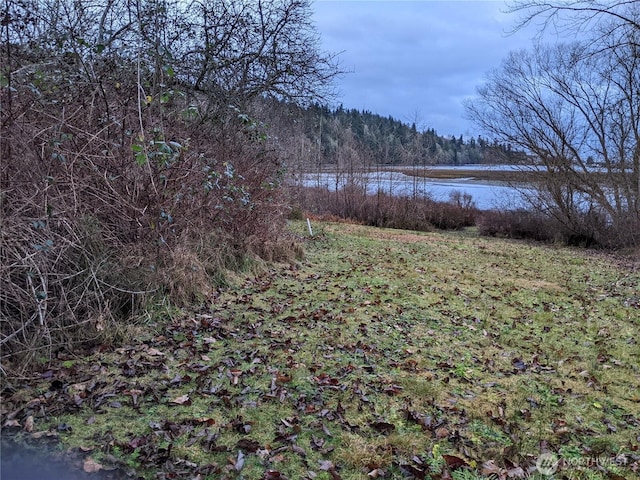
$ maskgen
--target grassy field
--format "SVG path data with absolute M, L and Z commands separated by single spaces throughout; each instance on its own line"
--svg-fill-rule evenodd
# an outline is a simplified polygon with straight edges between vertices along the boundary
M 161 470 L 168 478 L 325 479 L 420 478 L 549 478 L 535 469 L 542 451 L 552 453 L 559 461 L 555 478 L 637 478 L 640 461 L 640 273 L 635 265 L 593 252 L 482 238 L 470 233 L 419 233 L 328 223 L 315 225 L 316 235 L 305 241 L 306 258 L 297 265 L 274 268 L 261 276 L 241 278 L 209 303 L 189 311 L 173 311 L 162 321 L 139 325 L 129 344 L 114 350 L 97 348 L 90 356 L 60 358 L 39 377 L 2 400 L 5 431 L 28 436 L 58 436 L 64 448 L 82 449 L 85 468 L 94 469 L 116 464 L 151 479 Z M 303 236 L 306 226 L 297 222 L 291 226 Z

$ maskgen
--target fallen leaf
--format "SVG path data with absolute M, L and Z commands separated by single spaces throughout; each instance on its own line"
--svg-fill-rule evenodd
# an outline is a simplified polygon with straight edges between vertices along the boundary
M 512 364 L 516 370 L 523 371 L 525 371 L 527 369 L 527 365 L 526 364 L 523 360 L 519 358 L 515 358 L 512 362 Z
M 238 452 L 237 459 L 236 459 L 234 467 L 237 472 L 241 471 L 244 466 L 245 461 L 245 457 L 244 453 L 240 450 Z
M 323 386 L 336 386 L 340 383 L 338 379 L 332 377 L 325 373 L 321 373 L 320 375 L 313 377 L 314 381 L 320 385 Z
M 263 478 L 263 480 L 283 480 L 287 478 L 279 472 L 278 471 L 268 470 L 265 474 Z
M 83 465 L 83 470 L 87 473 L 94 473 L 100 471 L 103 467 L 102 465 L 98 463 L 90 457 L 87 457 L 84 462 Z
M 445 469 L 439 478 L 439 480 L 453 480 L 453 478 L 449 470 Z
M 25 424 L 23 428 L 25 431 L 30 433 L 33 431 L 34 425 L 34 419 L 32 415 L 28 416 L 26 420 L 25 419 Z
M 208 426 L 213 426 L 216 422 L 217 421 L 213 418 L 205 417 L 201 417 L 194 420 L 196 421 L 196 422 L 201 424 L 205 424 Z
M 507 476 L 510 478 L 526 478 L 526 476 L 525 472 L 521 467 L 517 466 L 518 467 L 510 468 L 507 472 Z
M 459 457 L 451 455 L 445 455 L 447 454 L 441 456 L 445 461 L 447 465 L 451 470 L 455 470 L 464 467 L 470 467 L 468 463 L 463 459 Z
M 56 427 L 59 432 L 70 432 L 74 429 L 71 426 L 66 423 L 62 422 L 64 423 L 61 423 Z
M 170 401 L 170 403 L 176 404 L 179 405 L 184 405 L 188 406 L 191 405 L 191 401 L 188 394 L 185 394 Z
M 301 447 L 295 444 L 294 443 L 291 447 L 293 452 L 294 452 L 301 456 L 302 457 L 306 457 L 306 451 Z
M 259 449 L 260 445 L 257 441 L 250 439 L 246 438 L 242 438 L 244 439 L 240 439 L 236 444 L 236 448 L 252 453 L 256 452 Z
M 393 396 L 397 395 L 401 393 L 402 393 L 403 387 L 402 387 L 398 385 L 391 385 L 386 387 L 385 387 L 383 391 L 388 395 Z
M 485 476 L 499 475 L 501 473 L 502 469 L 497 465 L 496 464 L 494 460 L 488 460 L 483 463 L 481 473 Z
M 383 477 L 386 475 L 385 474 L 384 470 L 380 469 L 375 469 L 367 473 L 367 475 L 368 477 L 373 478 Z
M 142 446 L 147 444 L 149 440 L 145 437 L 137 436 L 133 438 L 127 443 L 127 446 L 133 450 L 137 449 Z
M 319 460 L 319 468 L 324 471 L 328 471 L 336 468 L 332 461 L 328 460 Z
M 249 434 L 252 429 L 252 422 L 248 421 L 244 421 L 242 417 L 238 417 L 232 421 L 230 425 L 231 425 L 236 432 L 243 434 Z
M 369 425 L 375 430 L 384 434 L 388 434 L 392 433 L 395 429 L 396 428 L 393 424 L 381 421 L 377 422 L 374 422 Z

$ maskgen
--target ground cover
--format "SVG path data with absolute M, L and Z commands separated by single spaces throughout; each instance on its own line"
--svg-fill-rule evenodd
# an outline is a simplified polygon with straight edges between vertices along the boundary
M 638 478 L 640 433 L 640 273 L 636 266 L 587 251 L 481 238 L 469 233 L 420 233 L 329 223 L 316 225 L 315 237 L 305 240 L 306 258 L 297 265 L 278 267 L 258 276 L 242 278 L 206 303 L 188 310 L 165 312 L 164 317 L 139 326 L 135 339 L 116 349 L 99 346 L 85 356 L 65 352 L 31 379 L 13 383 L 2 394 L 3 434 L 43 438 L 58 437 L 61 447 L 82 452 L 84 470 L 105 470 L 112 464 L 143 478 L 350 479 L 381 478 L 549 478 L 539 458 L 557 460 L 555 478 Z M 304 235 L 304 224 L 294 223 L 291 228 Z

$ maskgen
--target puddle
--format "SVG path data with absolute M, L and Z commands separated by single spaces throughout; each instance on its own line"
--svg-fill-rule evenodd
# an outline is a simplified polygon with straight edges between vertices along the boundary
M 0 449 L 0 479 L 5 480 L 121 480 L 130 477 L 118 470 L 97 472 L 89 474 L 82 470 L 82 457 L 78 454 L 65 454 L 56 450 L 54 446 L 46 443 L 38 444 L 19 444 L 3 432 Z

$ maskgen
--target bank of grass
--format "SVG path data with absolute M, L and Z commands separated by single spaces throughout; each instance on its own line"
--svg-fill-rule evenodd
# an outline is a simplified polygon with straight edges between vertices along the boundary
M 415 177 L 445 180 L 454 179 L 473 179 L 478 181 L 493 182 L 504 182 L 512 184 L 534 184 L 544 181 L 546 177 L 544 171 L 540 171 L 531 166 L 521 166 L 519 169 L 516 165 L 515 168 L 510 170 L 493 169 L 489 168 L 484 169 L 446 168 L 400 168 L 391 170 Z M 594 171 L 589 173 L 590 177 L 595 181 L 602 184 L 608 184 L 612 178 L 611 173 Z M 623 179 L 619 178 L 618 184 L 623 184 Z
M 509 170 L 489 169 L 472 169 L 456 168 L 448 169 L 444 168 L 424 169 L 418 169 L 404 168 L 396 170 L 406 175 L 425 178 L 445 180 L 454 179 L 466 179 L 471 178 L 479 181 L 496 182 L 523 183 L 531 183 L 540 181 L 543 177 L 541 173 L 525 166 L 520 169 Z
M 567 460 L 560 468 L 572 478 L 632 478 L 637 467 L 640 424 L 640 353 L 638 333 L 640 326 L 640 273 L 630 265 L 622 266 L 613 259 L 585 251 L 482 238 L 466 233 L 420 233 L 332 223 L 315 224 L 315 236 L 310 239 L 302 221 L 290 227 L 306 237 L 306 259 L 293 267 L 276 268 L 260 278 L 246 278 L 218 294 L 211 304 L 185 311 L 145 329 L 125 347 L 53 364 L 46 374 L 3 399 L 4 413 L 18 409 L 20 426 L 33 415 L 35 431 L 58 431 L 63 447 L 83 448 L 97 462 L 107 465 L 117 459 L 145 478 L 155 478 L 159 470 L 184 478 L 325 478 L 362 479 L 380 477 L 450 478 L 473 478 L 504 474 L 518 466 L 535 476 L 535 461 L 544 448 Z

